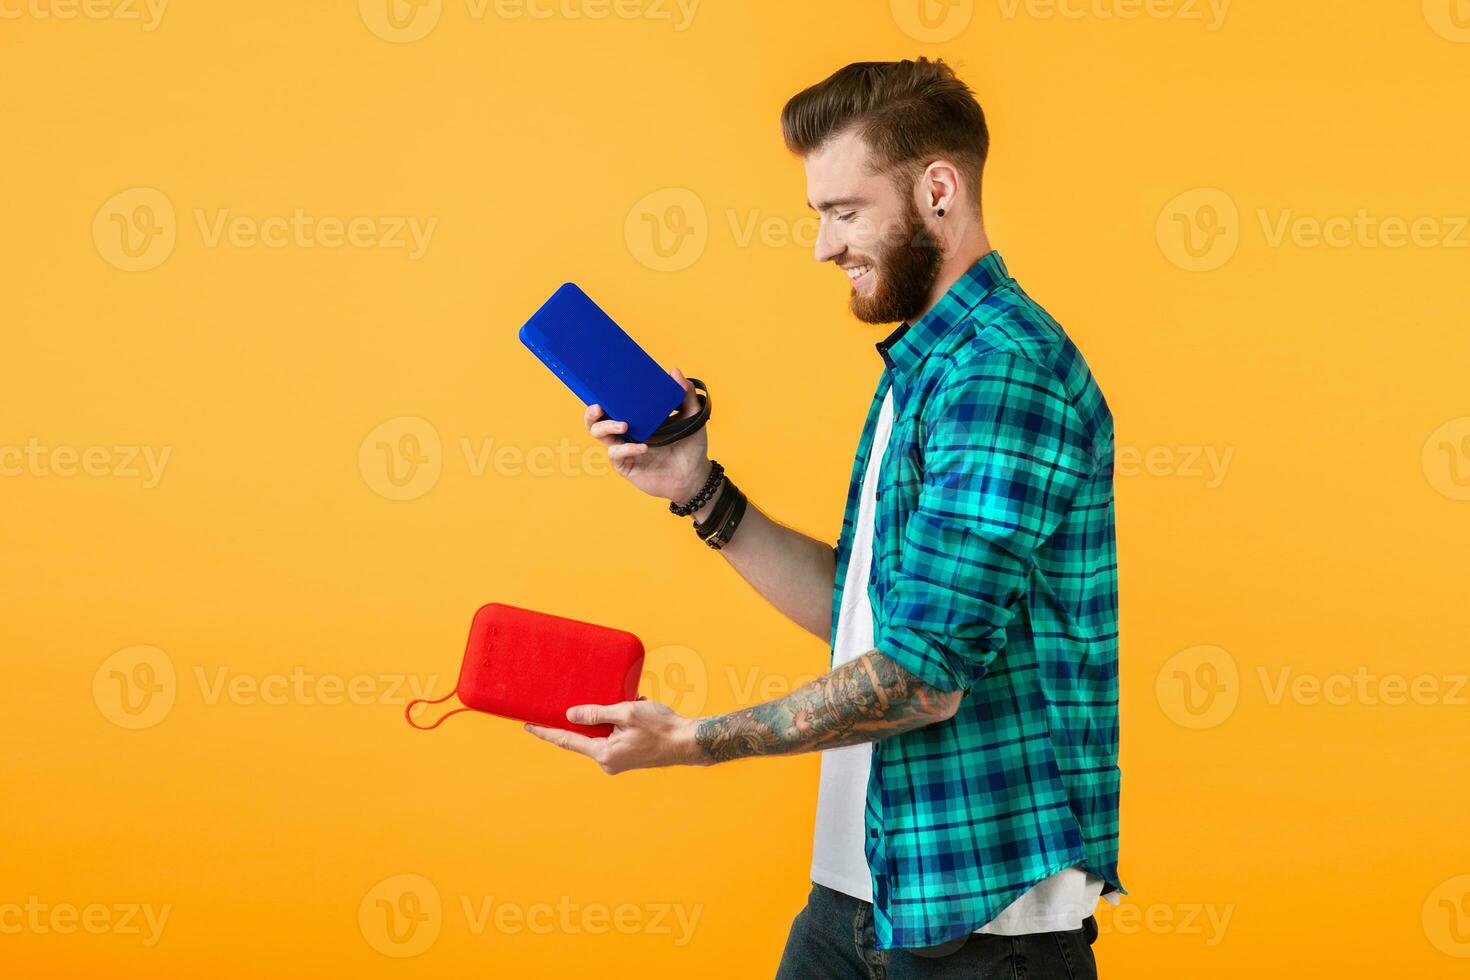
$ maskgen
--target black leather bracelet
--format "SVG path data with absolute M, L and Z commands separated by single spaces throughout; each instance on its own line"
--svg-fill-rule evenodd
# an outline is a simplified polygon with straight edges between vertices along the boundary
M 740 494 L 738 487 L 727 476 L 723 483 L 723 489 L 705 522 L 695 522 L 694 529 L 697 536 L 702 540 L 706 540 L 726 521 L 734 506 L 736 499 Z
M 719 486 L 724 473 L 724 467 L 716 460 L 711 460 L 711 471 L 705 482 L 697 494 L 687 502 L 683 504 L 677 504 L 670 500 L 669 511 L 677 516 L 689 516 L 697 511 L 712 498 Z
M 713 549 L 720 550 L 728 543 L 747 511 L 748 499 L 744 493 L 737 491 L 737 495 L 730 513 L 715 533 L 705 539 L 705 543 Z

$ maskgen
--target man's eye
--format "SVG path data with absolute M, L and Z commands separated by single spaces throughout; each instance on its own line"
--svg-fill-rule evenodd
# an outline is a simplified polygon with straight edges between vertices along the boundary
M 848 222 L 852 221 L 855 217 L 857 213 L 856 210 L 844 213 L 839 213 L 837 217 L 839 221 Z

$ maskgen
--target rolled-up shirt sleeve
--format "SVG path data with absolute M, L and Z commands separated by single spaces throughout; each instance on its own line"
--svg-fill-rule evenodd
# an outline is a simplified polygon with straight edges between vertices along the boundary
M 876 621 L 875 648 L 932 687 L 943 691 L 966 690 L 982 678 L 1006 642 L 1006 629 L 1031 576 L 1036 551 L 1053 535 L 1093 471 L 1095 456 L 1087 432 L 1059 379 L 1048 369 L 1013 353 L 992 351 L 974 356 L 950 369 L 921 415 L 922 479 L 915 509 L 906 516 L 899 548 L 898 565 Z

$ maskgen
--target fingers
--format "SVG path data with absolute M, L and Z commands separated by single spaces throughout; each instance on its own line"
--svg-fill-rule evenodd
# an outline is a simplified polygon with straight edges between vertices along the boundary
M 650 448 L 645 444 L 625 442 L 620 438 L 628 429 L 627 422 L 602 417 L 602 411 L 600 405 L 592 404 L 584 414 L 584 420 L 591 434 L 600 442 L 609 449 L 609 458 L 615 462 L 641 455 Z
M 680 407 L 680 416 L 687 417 L 694 415 L 699 410 L 699 403 L 698 396 L 693 387 L 691 386 L 686 390 L 683 402 Z
M 589 428 L 591 434 L 606 445 L 612 446 L 618 443 L 617 436 L 627 431 L 627 424 L 621 421 L 609 419 L 603 419 L 592 424 Z
M 584 424 L 592 435 L 605 445 L 612 446 L 619 442 L 617 436 L 626 429 L 626 423 L 606 417 L 600 404 L 594 403 L 586 407 L 584 414 Z
M 555 728 L 530 724 L 525 724 L 525 729 L 535 736 L 560 747 L 598 760 L 605 740 L 595 739 L 577 733 Z
M 604 413 L 599 404 L 594 403 L 587 406 L 584 412 L 584 425 L 590 429 L 593 423 L 602 417 Z
M 644 443 L 619 443 L 610 447 L 608 451 L 609 458 L 615 462 L 635 458 L 642 455 L 648 451 L 650 447 Z
M 580 705 L 569 708 L 566 714 L 568 721 L 578 724 L 588 725 L 609 724 L 620 726 L 626 725 L 631 717 L 631 701 L 610 705 Z
M 685 395 L 680 407 L 680 415 L 685 416 L 691 415 L 699 409 L 698 397 L 692 384 L 687 379 L 681 370 L 674 368 L 669 373 L 685 390 Z

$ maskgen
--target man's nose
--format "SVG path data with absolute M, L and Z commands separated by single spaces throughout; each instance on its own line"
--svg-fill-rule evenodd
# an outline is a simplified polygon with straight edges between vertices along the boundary
M 840 255 L 845 251 L 845 246 L 837 241 L 830 223 L 824 220 L 819 226 L 814 252 L 816 261 L 821 262 L 831 261 Z

